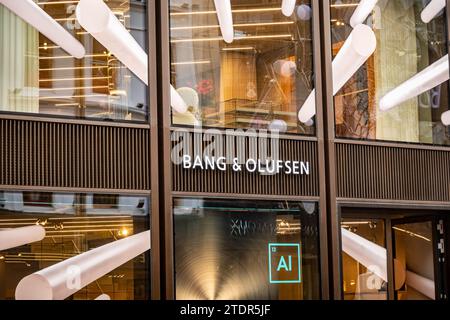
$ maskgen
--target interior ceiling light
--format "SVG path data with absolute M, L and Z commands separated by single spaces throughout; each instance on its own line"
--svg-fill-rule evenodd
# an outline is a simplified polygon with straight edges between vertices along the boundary
M 366 25 L 360 24 L 355 27 L 334 59 L 332 65 L 333 89 L 333 94 L 334 96 L 358 70 L 374 52 L 376 48 L 376 37 L 372 29 Z M 316 113 L 315 96 L 315 90 L 313 90 L 308 97 L 304 104 L 299 111 L 298 116 L 299 120 L 304 123 L 308 123 L 315 114 Z
M 296 0 L 283 0 L 281 10 L 284 16 L 289 17 L 293 14 L 295 8 L 296 2 Z
M 16 300 L 62 300 L 77 292 L 82 288 L 95 281 L 122 265 L 150 249 L 150 231 L 147 231 L 119 240 L 110 243 L 83 253 L 41 270 L 22 279 L 17 286 L 15 294 Z M 73 283 L 74 279 L 78 281 L 76 285 L 68 286 L 67 283 Z
M 414 98 L 427 91 L 432 89 L 446 81 L 449 80 L 449 67 L 448 54 L 437 61 L 398 86 L 386 94 L 380 101 L 380 110 L 388 110 L 410 99 Z
M 29 226 L 9 229 L 0 229 L 0 251 L 6 250 L 35 242 L 43 240 L 45 238 L 46 232 L 43 226 L 39 225 L 33 225 Z
M 148 84 L 148 56 L 142 48 L 109 8 L 102 0 L 80 0 L 76 9 L 76 14 L 78 21 L 83 28 L 87 31 L 111 53 L 125 65 L 132 72 L 146 84 Z M 178 112 L 183 113 L 187 111 L 187 106 L 175 90 L 171 85 L 171 106 Z
M 229 43 L 233 42 L 234 37 L 234 33 L 233 20 L 230 0 L 214 0 L 215 5 L 219 24 L 223 39 L 225 42 Z
M 364 22 L 371 13 L 373 10 L 378 1 L 379 0 L 361 0 L 350 19 L 350 24 L 353 28 L 360 24 L 364 23 Z
M 447 126 L 450 126 L 450 110 L 445 112 L 444 112 L 441 117 L 442 123 Z
M 84 57 L 85 53 L 85 49 L 81 43 L 77 40 L 65 29 L 49 15 L 34 2 L 31 0 L 23 0 L 19 1 L 15 0 L 0 0 L 0 4 L 2 4 L 40 32 L 42 34 L 59 46 L 72 56 L 79 59 Z
M 421 18 L 424 23 L 428 23 L 440 13 L 442 9 L 446 8 L 446 0 L 431 0 L 421 13 Z

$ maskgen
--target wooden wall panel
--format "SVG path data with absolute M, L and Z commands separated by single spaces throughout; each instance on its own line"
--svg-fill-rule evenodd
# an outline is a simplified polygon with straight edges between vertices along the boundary
M 38 186 L 53 187 L 140 190 L 150 190 L 149 129 L 72 124 L 0 119 L 0 185 Z
M 351 144 L 353 143 L 336 143 L 338 198 L 402 200 L 446 202 L 450 200 L 450 152 L 445 150 L 419 149 L 397 146 Z

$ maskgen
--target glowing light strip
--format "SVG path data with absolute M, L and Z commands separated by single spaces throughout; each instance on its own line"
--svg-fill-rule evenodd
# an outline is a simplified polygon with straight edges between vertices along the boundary
M 233 14 L 234 13 L 248 13 L 261 12 L 265 12 L 280 11 L 282 7 L 275 7 L 271 8 L 265 8 L 245 9 L 241 9 L 231 10 Z M 215 11 L 192 11 L 190 12 L 173 12 L 169 14 L 172 16 L 176 16 L 193 15 L 214 14 L 217 12 Z
M 69 78 L 63 78 L 45 79 L 39 79 L 39 82 L 44 82 L 63 81 L 69 81 L 88 80 L 106 80 L 112 78 L 111 76 L 104 76 L 100 77 L 87 77 Z
M 95 94 L 91 95 L 74 95 L 56 96 L 51 96 L 39 97 L 39 100 L 43 100 L 58 99 L 63 99 L 82 98 L 87 98 L 102 97 L 104 98 L 108 96 L 109 95 L 103 94 Z
M 68 59 L 68 58 L 72 59 L 74 57 L 70 56 L 52 56 L 48 57 L 39 57 L 40 60 L 44 60 L 61 59 Z M 89 55 L 84 55 L 83 59 L 84 58 L 95 57 L 107 57 L 111 55 L 109 54 L 87 54 Z
M 267 35 L 251 36 L 247 36 L 235 37 L 234 40 L 240 40 L 257 39 L 261 39 L 282 38 L 289 38 L 293 39 L 291 34 L 281 34 L 279 35 Z M 169 41 L 172 43 L 193 42 L 212 41 L 219 41 L 224 39 L 221 37 L 214 37 L 212 38 L 203 38 L 183 39 L 179 39 Z
M 109 86 L 89 86 L 87 87 L 67 87 L 49 88 L 41 88 L 38 90 L 43 91 L 54 91 L 71 90 L 79 90 L 98 89 L 102 89 L 109 88 Z
M 408 234 L 408 235 L 422 239 L 428 242 L 431 242 L 431 239 L 428 238 L 413 232 L 397 227 L 393 227 L 393 229 L 394 229 L 401 232 Z
M 194 61 L 178 62 L 174 62 L 170 64 L 176 66 L 181 65 L 187 65 L 204 64 L 209 64 L 212 62 L 207 60 L 205 61 Z
M 293 21 L 283 21 L 281 22 L 276 22 L 256 23 L 249 23 L 235 24 L 232 26 L 237 27 L 250 27 L 267 26 L 286 25 L 290 25 L 296 23 Z M 171 29 L 172 31 L 183 30 L 189 30 L 214 28 L 218 28 L 221 26 L 217 25 L 203 25 L 199 26 L 194 26 L 176 27 L 172 27 Z
M 83 66 L 79 67 L 64 67 L 48 68 L 44 68 L 38 70 L 40 71 L 57 71 L 74 70 L 93 69 L 99 69 L 108 68 L 108 66 Z

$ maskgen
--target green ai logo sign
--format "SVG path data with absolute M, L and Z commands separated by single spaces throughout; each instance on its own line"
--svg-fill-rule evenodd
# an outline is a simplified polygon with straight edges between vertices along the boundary
M 273 284 L 278 284 L 301 283 L 301 251 L 300 244 L 288 243 L 269 243 L 268 248 L 269 279 L 269 282 Z

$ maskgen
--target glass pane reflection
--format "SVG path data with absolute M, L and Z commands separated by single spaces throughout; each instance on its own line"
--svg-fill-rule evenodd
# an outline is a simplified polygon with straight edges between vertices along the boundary
M 317 203 L 277 202 L 232 200 L 194 199 L 174 199 L 175 241 L 176 299 L 256 299 L 271 300 L 282 299 L 287 300 L 320 299 L 319 260 L 318 233 L 317 224 L 318 212 Z M 295 280 L 297 270 L 293 267 L 293 272 L 282 275 L 276 269 L 282 269 L 279 264 L 281 260 L 279 253 L 272 252 L 272 275 L 269 274 L 268 244 L 288 244 L 301 246 L 301 284 L 294 281 L 287 283 L 273 283 L 278 280 Z M 297 263 L 297 252 L 292 250 L 285 256 L 292 255 L 293 264 Z M 289 257 L 285 261 L 289 267 Z
M 14 299 L 17 285 L 21 279 L 37 271 L 87 251 L 149 229 L 149 212 L 148 201 L 146 197 L 138 197 L 100 194 L 68 194 L 25 192 L 0 192 L 0 229 L 15 228 L 38 224 L 43 226 L 47 232 L 45 238 L 41 241 L 0 251 L 0 300 L 9 299 Z M 83 288 L 67 299 L 77 300 L 92 300 L 105 293 L 113 300 L 137 300 L 149 298 L 149 251 L 117 268 L 96 281 Z

